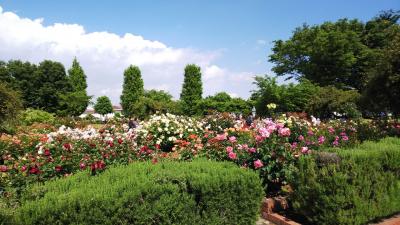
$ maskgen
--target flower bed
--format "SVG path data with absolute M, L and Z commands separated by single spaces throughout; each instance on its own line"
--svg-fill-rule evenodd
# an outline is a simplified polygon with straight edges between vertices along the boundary
M 86 170 L 93 174 L 103 171 L 109 166 L 115 164 L 126 164 L 136 161 L 150 160 L 154 163 L 163 158 L 167 158 L 179 160 L 192 160 L 199 157 L 204 157 L 220 161 L 232 161 L 241 167 L 250 168 L 258 171 L 263 180 L 267 192 L 271 194 L 278 192 L 282 186 L 287 184 L 287 179 L 291 176 L 295 162 L 301 156 L 324 147 L 346 147 L 354 145 L 357 141 L 354 123 L 346 123 L 335 121 L 326 124 L 315 121 L 307 121 L 291 117 L 274 120 L 269 119 L 257 121 L 249 128 L 241 121 L 236 121 L 228 117 L 224 118 L 223 125 L 229 124 L 232 126 L 221 130 L 221 125 L 217 125 L 218 121 L 209 117 L 201 121 L 188 117 L 167 115 L 153 115 L 148 121 L 141 122 L 139 127 L 135 131 L 127 129 L 127 125 L 119 126 L 108 126 L 98 129 L 91 128 L 81 129 L 73 129 L 62 126 L 55 132 L 51 132 L 47 134 L 37 134 L 9 137 L 0 142 L 3 147 L 1 151 L 0 172 L 0 191 L 9 196 L 23 188 L 30 183 L 41 182 L 63 176 L 68 176 L 81 170 Z

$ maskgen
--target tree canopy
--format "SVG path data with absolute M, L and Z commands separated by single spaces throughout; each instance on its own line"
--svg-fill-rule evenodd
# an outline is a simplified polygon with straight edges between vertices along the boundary
M 200 67 L 199 67 L 194 64 L 190 64 L 185 67 L 184 76 L 184 80 L 180 97 L 182 104 L 183 112 L 188 115 L 193 115 L 197 113 L 199 101 L 202 99 L 203 88 L 202 86 L 201 71 Z
M 131 116 L 136 113 L 134 111 L 135 104 L 137 104 L 141 96 L 142 97 L 144 93 L 144 84 L 139 67 L 130 65 L 124 72 L 124 78 L 122 94 L 120 98 L 121 102 L 121 107 L 122 105 L 124 115 L 129 116 Z
M 285 41 L 279 40 L 275 41 L 269 61 L 275 63 L 275 65 L 272 70 L 279 76 L 286 75 L 290 78 L 293 77 L 298 79 L 305 78 L 319 85 L 325 86 L 332 85 L 344 89 L 352 89 L 363 90 L 367 84 L 369 71 L 375 66 L 375 62 L 379 56 L 380 49 L 385 47 L 393 37 L 392 28 L 400 26 L 397 23 L 399 16 L 398 12 L 387 11 L 365 23 L 355 20 L 342 19 L 336 22 L 326 22 L 320 25 L 316 25 L 312 26 L 306 25 L 296 28 L 291 38 Z
M 102 115 L 103 115 L 114 112 L 113 111 L 113 108 L 110 99 L 106 96 L 102 96 L 98 97 L 95 105 L 94 108 L 96 112 Z

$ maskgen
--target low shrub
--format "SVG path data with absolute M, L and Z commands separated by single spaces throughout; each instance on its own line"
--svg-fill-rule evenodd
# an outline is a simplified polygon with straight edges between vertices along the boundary
M 356 148 L 344 150 L 336 150 L 329 154 L 329 158 L 340 158 L 333 160 L 321 160 L 321 154 L 314 154 L 308 157 L 303 157 L 299 160 L 298 169 L 291 183 L 293 188 L 293 193 L 291 197 L 291 201 L 295 212 L 303 216 L 312 224 L 364 224 L 375 219 L 391 215 L 400 211 L 400 139 L 396 138 L 386 138 L 379 142 L 366 142 Z
M 51 124 L 53 123 L 55 119 L 53 114 L 42 110 L 32 109 L 26 109 L 22 114 L 22 123 L 26 125 L 30 125 L 34 123 L 46 123 Z
M 87 173 L 82 172 L 68 178 L 48 182 L 44 185 L 33 185 L 25 194 L 22 201 L 22 206 L 16 210 L 12 224 L 246 224 L 254 224 L 257 218 L 263 193 L 260 181 L 256 173 L 238 167 L 231 163 L 220 163 L 202 160 L 196 160 L 192 162 L 161 162 L 157 164 L 145 163 L 135 163 L 125 166 L 115 167 L 91 178 Z

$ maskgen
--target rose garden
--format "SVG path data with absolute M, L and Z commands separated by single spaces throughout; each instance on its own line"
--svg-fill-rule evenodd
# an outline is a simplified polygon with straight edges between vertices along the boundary
M 97 98 L 93 108 L 99 117 L 84 113 L 92 97 L 86 94 L 86 77 L 76 58 L 67 73 L 61 63 L 46 60 L 38 65 L 20 61 L 0 62 L 0 224 L 255 224 L 261 214 L 263 198 L 284 198 L 287 206 L 275 212 L 303 224 L 366 224 L 400 213 L 400 184 L 399 55 L 400 32 L 397 20 L 380 32 L 389 40 L 378 49 L 362 42 L 370 50 L 376 50 L 374 57 L 375 67 L 368 68 L 369 76 L 361 79 L 350 73 L 336 79 L 316 77 L 309 70 L 314 62 L 304 62 L 289 66 L 304 76 L 299 78 L 297 83 L 278 84 L 275 78 L 259 76 L 255 78 L 256 89 L 249 100 L 231 97 L 226 92 L 202 98 L 201 68 L 195 65 L 186 66 L 180 100 L 175 100 L 165 91 L 145 90 L 140 69 L 133 65 L 125 70 L 121 99 L 122 113 L 114 113 L 110 100 L 105 96 Z M 288 58 L 294 57 L 290 48 L 300 41 L 301 34 L 308 38 L 307 43 L 338 31 L 347 35 L 344 39 L 360 35 L 351 29 L 352 21 L 342 20 L 337 22 L 302 28 L 288 41 L 276 41 L 271 61 L 276 63 L 276 73 L 282 75 L 292 72 L 283 68 Z M 339 66 L 343 74 L 359 65 L 353 64 L 347 68 Z M 368 38 L 376 33 L 360 22 L 365 32 L 370 32 Z M 367 23 L 381 23 L 378 16 Z M 352 53 L 357 54 L 366 49 L 356 49 Z M 332 57 L 328 62 L 343 60 Z M 382 84 L 388 90 L 379 92 Z

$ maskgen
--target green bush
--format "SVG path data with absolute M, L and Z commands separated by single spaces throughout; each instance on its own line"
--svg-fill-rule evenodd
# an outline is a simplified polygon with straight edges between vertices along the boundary
M 400 211 L 400 139 L 396 138 L 387 138 L 379 142 L 366 142 L 355 149 L 341 150 L 334 151 L 334 154 L 315 154 L 310 157 L 304 157 L 299 160 L 298 170 L 292 181 L 293 193 L 291 197 L 292 205 L 296 213 L 302 215 L 312 224 L 364 224 L 375 219 L 391 215 Z
M 13 130 L 13 126 L 16 118 L 22 108 L 22 101 L 19 93 L 16 91 L 12 89 L 7 85 L 2 83 L 0 83 L 0 133 L 3 132 L 10 133 L 11 130 Z
M 53 123 L 55 120 L 55 118 L 53 114 L 42 110 L 32 109 L 26 109 L 22 114 L 22 123 L 26 125 L 31 125 L 34 123 Z
M 22 200 L 22 206 L 15 211 L 13 224 L 172 224 L 254 224 L 258 215 L 263 191 L 257 174 L 249 170 L 242 169 L 230 163 L 218 163 L 210 161 L 198 160 L 191 162 L 162 162 L 154 165 L 149 162 L 133 164 L 112 168 L 97 176 L 91 178 L 85 173 L 79 173 L 71 177 L 50 182 L 32 187 Z

